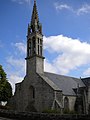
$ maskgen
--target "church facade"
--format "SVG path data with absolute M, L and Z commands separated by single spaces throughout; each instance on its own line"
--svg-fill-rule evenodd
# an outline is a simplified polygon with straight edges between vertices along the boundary
M 26 67 L 26 76 L 25 76 L 23 81 L 19 83 L 16 84 L 16 88 L 14 96 L 11 99 L 9 103 L 9 105 L 11 105 L 13 109 L 18 111 L 21 112 L 27 111 L 36 112 L 42 112 L 46 110 L 58 110 L 62 112 L 66 110 L 72 111 L 76 111 L 80 113 L 85 113 L 86 115 L 89 111 L 90 97 L 90 86 L 89 81 L 90 83 L 90 78 L 80 79 L 72 77 L 67 76 L 59 75 L 52 73 L 44 72 L 44 65 L 43 46 L 43 41 L 42 26 L 39 20 L 36 3 L 36 1 L 34 1 L 33 11 L 32 13 L 31 22 L 28 26 L 27 41 L 27 48 Z

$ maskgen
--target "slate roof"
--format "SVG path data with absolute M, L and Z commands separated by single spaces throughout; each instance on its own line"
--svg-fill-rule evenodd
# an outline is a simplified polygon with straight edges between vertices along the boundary
M 82 78 L 82 80 L 87 87 L 90 86 L 90 77 L 86 77 L 88 78 Z
M 48 78 L 45 74 L 40 74 L 39 72 L 39 76 L 48 84 L 55 90 L 57 90 L 61 91 L 60 87 L 59 89 L 58 87 L 53 81 Z
M 62 90 L 63 94 L 66 95 L 76 95 L 73 89 L 76 89 L 78 86 L 79 84 L 79 87 L 85 87 L 85 85 L 82 81 L 82 80 L 77 78 L 71 77 L 66 76 L 62 75 L 53 74 L 53 73 L 44 72 L 44 74 L 39 74 L 54 90 Z

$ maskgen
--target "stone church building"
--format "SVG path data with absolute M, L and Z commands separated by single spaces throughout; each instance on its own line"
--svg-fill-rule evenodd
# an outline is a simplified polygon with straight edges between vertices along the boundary
M 30 24 L 28 25 L 27 42 L 27 48 L 26 67 L 26 76 L 25 76 L 23 81 L 19 83 L 16 84 L 16 88 L 14 96 L 11 99 L 9 103 L 13 108 L 13 109 L 18 111 L 20 112 L 29 111 L 42 112 L 46 110 L 58 110 L 62 112 L 65 110 L 74 111 L 76 111 L 80 113 L 88 113 L 90 108 L 90 78 L 80 79 L 77 78 L 60 75 L 59 75 L 52 73 L 44 72 L 44 65 L 43 46 L 43 39 L 42 26 L 39 20 L 36 3 L 36 1 L 34 1 L 34 3 L 32 15 Z

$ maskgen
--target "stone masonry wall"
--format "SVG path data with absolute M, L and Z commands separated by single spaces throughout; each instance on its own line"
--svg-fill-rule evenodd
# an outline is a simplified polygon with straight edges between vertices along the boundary
M 19 84 L 15 93 L 13 101 L 14 99 L 15 103 L 16 109 L 17 110 L 20 112 L 28 111 L 29 109 L 30 107 L 31 109 L 32 103 L 34 108 L 35 106 L 36 111 L 40 112 L 48 109 L 51 109 L 53 103 L 54 97 L 53 99 L 54 95 L 53 95 L 54 93 L 52 88 L 51 90 L 51 88 L 43 79 L 38 76 L 39 75 L 35 73 L 31 73 L 33 74 L 30 74 L 30 76 L 26 76 L 24 80 L 24 81 L 21 82 L 21 84 Z M 32 102 L 31 99 L 32 101 L 30 94 L 31 90 L 30 92 L 30 86 L 33 86 L 35 95 L 35 97 Z

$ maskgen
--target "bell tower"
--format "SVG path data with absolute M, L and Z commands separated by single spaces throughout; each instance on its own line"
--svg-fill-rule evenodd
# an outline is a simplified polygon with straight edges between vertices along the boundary
M 26 62 L 27 66 L 26 71 L 27 75 L 29 73 L 35 72 L 39 73 L 43 73 L 44 69 L 44 64 L 43 49 L 43 40 L 42 27 L 41 23 L 39 21 L 38 13 L 37 11 L 36 0 L 34 0 L 34 4 L 32 14 L 31 20 L 30 24 L 28 24 L 27 41 L 27 53 Z

